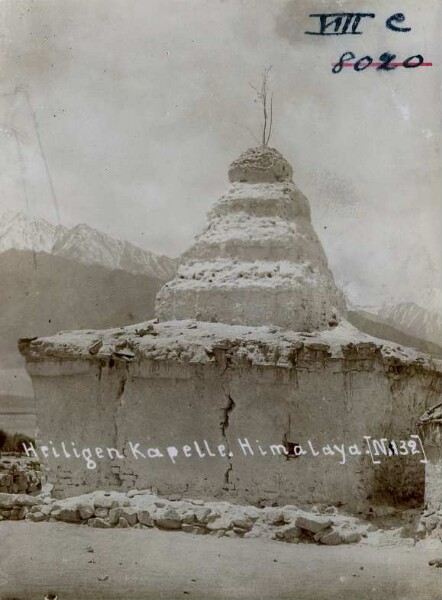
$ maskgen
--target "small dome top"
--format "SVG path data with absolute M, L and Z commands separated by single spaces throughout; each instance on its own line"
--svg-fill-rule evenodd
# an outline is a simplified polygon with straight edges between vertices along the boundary
M 271 183 L 291 180 L 293 172 L 290 165 L 281 154 L 276 149 L 262 146 L 260 147 L 250 148 L 245 151 L 230 165 L 228 173 L 230 182 L 263 183 Z

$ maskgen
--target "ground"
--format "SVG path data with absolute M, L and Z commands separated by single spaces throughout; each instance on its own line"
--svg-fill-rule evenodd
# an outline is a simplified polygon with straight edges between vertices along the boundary
M 422 545 L 412 548 L 390 546 L 377 548 L 361 545 L 327 547 L 311 544 L 289 544 L 260 539 L 241 540 L 154 530 L 124 529 L 99 530 L 83 526 L 52 522 L 40 523 L 4 521 L 0 523 L 0 600 L 43 600 L 46 591 L 57 591 L 59 600 L 126 599 L 134 600 L 195 598 L 207 600 L 215 599 L 361 600 L 442 600 L 442 570 L 428 565 L 430 559 L 442 556 L 442 545 Z

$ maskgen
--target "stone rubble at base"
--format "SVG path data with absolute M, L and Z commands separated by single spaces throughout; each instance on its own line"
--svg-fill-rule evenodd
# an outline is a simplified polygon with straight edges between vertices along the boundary
M 318 543 L 326 545 L 356 544 L 371 536 L 373 542 L 381 545 L 398 544 L 413 546 L 416 540 L 426 537 L 442 541 L 442 506 L 436 511 L 426 511 L 421 516 L 417 510 L 396 511 L 390 507 L 375 507 L 363 518 L 341 514 L 336 507 L 319 506 L 302 509 L 294 505 L 257 507 L 236 505 L 223 501 L 203 501 L 174 495 L 167 498 L 160 497 L 151 490 L 132 490 L 127 493 L 112 491 L 98 491 L 62 500 L 53 499 L 50 494 L 52 486 L 46 484 L 42 494 L 36 497 L 23 494 L 0 494 L 0 520 L 27 520 L 35 523 L 53 521 L 85 525 L 99 529 L 124 528 L 174 530 L 197 535 L 240 538 L 260 538 L 289 543 Z M 384 530 L 374 524 L 375 518 L 386 523 Z M 398 527 L 398 516 L 405 525 Z M 394 521 L 397 527 L 391 527 Z
M 10 456 L 5 454 L 0 459 L 0 493 L 21 494 L 32 494 L 39 491 L 41 486 L 41 472 L 39 463 L 33 459 L 16 456 Z

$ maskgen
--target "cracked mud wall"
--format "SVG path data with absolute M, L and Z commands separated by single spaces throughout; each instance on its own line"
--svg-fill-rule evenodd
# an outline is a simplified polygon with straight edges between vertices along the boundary
M 362 444 L 364 435 L 378 436 L 389 406 L 388 386 L 383 374 L 358 372 L 353 378 L 352 385 L 347 384 L 348 374 L 341 371 L 340 361 L 332 361 L 328 364 L 316 363 L 308 370 L 299 370 L 281 374 L 272 369 L 254 373 L 252 386 L 246 383 L 250 375 L 246 373 L 232 373 L 231 395 L 237 401 L 229 432 L 234 437 L 246 436 L 254 444 L 257 439 L 262 447 L 268 449 L 270 444 L 282 444 L 288 441 L 305 449 L 310 441 L 317 450 L 328 444 Z M 270 454 L 253 458 L 238 454 L 233 460 L 231 480 L 240 496 L 251 496 L 253 500 L 313 503 L 345 504 L 354 508 L 366 501 L 373 484 L 374 471 L 365 457 L 348 458 L 345 465 L 339 464 L 339 457 L 312 457 L 311 455 L 288 458 L 284 456 L 276 457 Z
M 422 437 L 422 432 L 418 430 L 416 415 L 437 403 L 442 392 L 440 375 L 436 373 L 423 373 L 413 366 L 399 365 L 390 365 L 386 370 L 391 400 L 389 413 L 384 428 L 384 436 L 390 436 L 389 432 L 394 431 L 396 440 L 407 440 L 411 434 L 419 434 L 421 439 L 425 443 Z M 383 465 L 382 469 L 375 469 L 374 494 L 385 501 L 390 503 L 420 505 L 423 501 L 423 491 L 426 484 L 425 465 L 411 456 L 390 457 Z
M 119 474 L 120 466 L 115 467 L 116 461 L 97 462 L 97 470 L 89 470 L 85 468 L 85 463 L 75 458 L 73 442 L 78 450 L 86 446 L 118 447 L 116 428 L 122 384 L 126 377 L 125 364 L 112 369 L 103 369 L 99 363 L 90 364 L 77 361 L 68 361 L 63 363 L 50 362 L 33 364 L 32 377 L 36 401 L 37 423 L 37 444 L 49 446 L 49 456 L 41 462 L 48 481 L 55 484 L 54 494 L 61 497 L 78 494 L 88 489 L 119 487 L 122 483 Z M 62 441 L 71 457 L 67 458 L 59 451 Z M 51 451 L 51 444 L 57 449 L 60 456 L 55 458 Z
M 196 440 L 204 452 L 203 440 L 207 440 L 212 448 L 225 443 L 222 427 L 227 402 L 222 380 L 213 365 L 202 367 L 198 365 L 170 365 L 162 363 L 157 365 L 153 364 L 130 365 L 130 373 L 124 395 L 124 407 L 117 422 L 119 447 L 126 447 L 125 471 L 134 475 L 129 487 L 144 488 L 154 486 L 164 494 L 188 492 L 204 496 L 214 496 L 222 490 L 229 461 L 218 456 L 200 458 L 194 450 L 192 458 L 186 458 L 180 453 L 173 464 L 169 458 L 135 458 L 127 442 L 140 442 L 140 449 L 144 454 L 149 447 L 160 447 L 163 452 L 167 446 L 181 448 Z
M 320 503 L 343 504 L 352 510 L 385 497 L 395 503 L 403 500 L 400 489 L 412 485 L 412 498 L 423 499 L 423 465 L 415 461 L 383 459 L 381 465 L 372 465 L 368 456 L 348 457 L 346 466 L 339 464 L 339 457 L 290 457 L 259 454 L 258 444 L 267 451 L 270 444 L 298 444 L 304 447 L 310 439 L 316 448 L 329 444 L 362 444 L 365 434 L 375 437 L 408 435 L 415 432 L 414 424 L 418 415 L 435 400 L 440 379 L 427 372 L 410 370 L 402 379 L 392 380 L 380 359 L 363 364 L 342 359 L 311 360 L 301 368 L 285 369 L 252 365 L 232 368 L 225 360 L 201 364 L 146 360 L 101 365 L 98 361 L 47 362 L 30 365 L 37 401 L 37 418 L 40 428 L 39 439 L 45 443 L 75 442 L 79 447 L 114 447 L 125 453 L 124 460 L 98 460 L 96 470 L 87 470 L 82 459 L 47 458 L 46 463 L 58 495 L 66 496 L 103 488 L 140 489 L 153 486 L 162 494 L 179 493 L 202 497 L 224 497 L 249 502 Z M 181 451 L 174 464 L 167 458 L 135 458 L 127 444 L 139 442 L 143 452 L 149 447 L 183 446 L 197 441 L 201 446 L 206 439 L 212 449 L 222 444 L 234 453 L 232 457 L 209 456 L 185 458 Z M 255 456 L 243 456 L 237 438 L 249 440 Z M 396 487 L 400 492 L 392 496 L 388 491 Z

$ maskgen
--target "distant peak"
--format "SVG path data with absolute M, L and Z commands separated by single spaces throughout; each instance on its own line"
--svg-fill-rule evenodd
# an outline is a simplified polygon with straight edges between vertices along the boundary
M 99 264 L 110 269 L 120 269 L 133 273 L 159 277 L 160 279 L 167 280 L 174 276 L 176 268 L 175 261 L 165 256 L 159 256 L 147 250 L 142 249 L 126 241 L 119 240 L 84 223 L 78 224 L 71 228 L 67 228 L 60 225 L 56 226 L 42 219 L 20 212 L 8 210 L 0 213 L 0 253 L 11 249 L 20 250 L 28 250 L 60 256 L 86 264 Z
M 12 209 L 6 209 L 0 213 L 2 220 L 16 220 L 32 222 L 39 222 L 44 223 L 50 225 L 50 223 L 44 219 L 35 216 L 24 212 L 11 210 Z
M 97 230 L 84 223 L 81 223 L 74 226 L 69 230 L 72 232 L 79 232 L 83 231 L 88 232 L 97 232 Z

